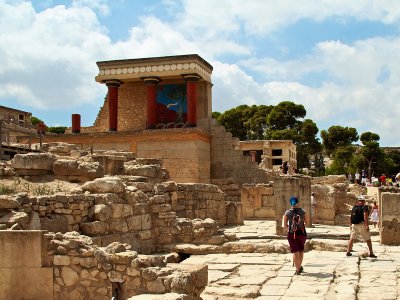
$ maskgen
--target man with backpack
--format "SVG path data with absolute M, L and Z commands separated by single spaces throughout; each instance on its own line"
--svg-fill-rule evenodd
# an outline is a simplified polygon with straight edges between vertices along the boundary
M 359 235 L 367 243 L 369 250 L 369 257 L 374 258 L 378 257 L 373 253 L 372 247 L 371 236 L 369 229 L 368 219 L 369 217 L 369 210 L 368 205 L 365 205 L 365 200 L 363 196 L 360 196 L 357 203 L 353 206 L 350 219 L 351 225 L 351 232 L 347 250 L 346 256 L 351 256 L 352 254 L 351 252 L 353 244 L 353 241 L 356 235 Z
M 298 199 L 293 196 L 289 201 L 292 208 L 286 211 L 283 217 L 283 225 L 286 230 L 287 228 L 287 237 L 291 251 L 293 254 L 293 262 L 296 269 L 295 275 L 300 275 L 304 270 L 302 264 L 304 253 L 304 246 L 307 236 L 305 228 L 306 224 L 305 216 L 305 212 L 302 208 L 298 207 Z

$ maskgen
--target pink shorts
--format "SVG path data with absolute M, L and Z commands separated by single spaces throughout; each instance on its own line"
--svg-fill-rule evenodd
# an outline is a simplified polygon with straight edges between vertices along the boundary
M 288 240 L 291 252 L 291 253 L 300 252 L 304 252 L 304 247 L 307 237 L 307 235 L 305 234 L 296 234 L 296 239 L 293 238 L 293 234 L 288 234 Z

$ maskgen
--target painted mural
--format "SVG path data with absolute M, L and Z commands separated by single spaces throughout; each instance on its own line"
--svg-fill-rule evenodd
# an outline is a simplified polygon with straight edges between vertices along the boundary
M 158 85 L 157 92 L 157 123 L 167 124 L 170 123 L 185 123 L 187 119 L 187 99 L 186 84 L 167 84 L 163 85 Z

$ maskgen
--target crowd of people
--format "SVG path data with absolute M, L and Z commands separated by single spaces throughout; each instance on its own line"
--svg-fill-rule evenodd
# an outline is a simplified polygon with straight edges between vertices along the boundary
M 396 186 L 400 187 L 400 172 L 395 175 L 386 176 L 385 174 L 381 174 L 381 176 L 377 177 L 376 178 L 374 174 L 373 173 L 370 179 L 367 174 L 366 170 L 362 170 L 361 174 L 358 170 L 354 175 L 354 177 L 350 172 L 347 177 L 347 178 L 350 183 L 361 184 L 359 185 L 368 186 Z

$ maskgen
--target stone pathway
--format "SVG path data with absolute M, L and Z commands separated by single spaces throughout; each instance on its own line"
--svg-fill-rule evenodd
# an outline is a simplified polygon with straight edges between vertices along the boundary
M 181 263 L 198 263 L 207 264 L 209 269 L 209 283 L 201 296 L 205 300 L 257 299 L 261 300 L 276 299 L 352 299 L 356 300 L 371 299 L 400 299 L 400 247 L 392 246 L 381 246 L 378 242 L 378 238 L 377 234 L 373 238 L 374 251 L 378 255 L 378 259 L 363 258 L 367 250 L 366 243 L 355 243 L 353 256 L 347 258 L 344 252 L 319 251 L 313 250 L 305 253 L 303 266 L 305 271 L 302 275 L 294 275 L 294 268 L 291 261 L 291 254 L 264 253 L 246 253 L 224 254 L 193 255 Z M 244 226 L 227 229 L 233 233 L 236 229 L 245 243 L 247 238 L 249 243 L 273 236 L 273 227 L 269 221 L 246 221 Z M 324 233 L 331 236 L 336 234 L 343 244 L 347 242 L 342 238 L 350 230 L 344 226 L 318 226 L 310 229 L 310 235 L 321 237 Z M 282 243 L 282 239 L 271 241 Z

